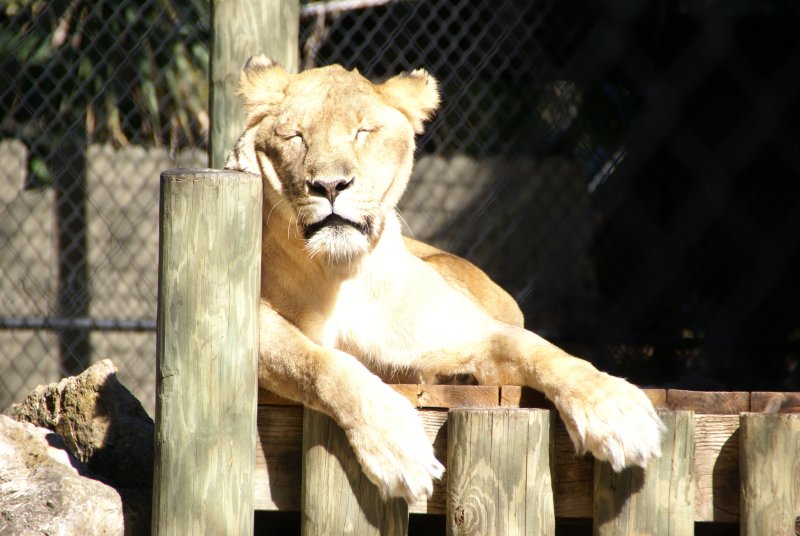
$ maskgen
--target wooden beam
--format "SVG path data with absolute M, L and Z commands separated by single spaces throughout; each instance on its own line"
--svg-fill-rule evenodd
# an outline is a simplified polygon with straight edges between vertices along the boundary
M 742 415 L 740 441 L 741 503 L 740 530 L 741 536 L 760 535 L 785 535 L 794 534 L 797 517 L 800 513 L 800 430 L 800 415 L 747 413 Z
M 304 536 L 339 534 L 351 534 L 357 536 L 403 536 L 407 533 L 408 519 L 408 506 L 404 499 L 382 500 L 375 485 L 367 479 L 344 433 L 330 417 L 314 410 L 305 409 L 303 419 L 303 479 L 301 505 L 301 531 Z
M 248 57 L 259 54 L 264 54 L 281 64 L 286 69 L 293 72 L 298 69 L 298 50 L 299 0 L 211 0 L 211 23 L 210 98 L 209 167 L 222 168 L 227 154 L 232 149 L 243 129 L 244 119 L 239 100 L 235 95 L 241 69 Z
M 800 413 L 800 392 L 753 392 L 751 395 L 751 407 L 750 411 L 760 413 Z
M 555 534 L 555 520 L 551 472 L 552 430 L 550 424 L 550 412 L 546 410 L 505 409 L 454 409 L 449 413 L 447 472 L 448 478 L 447 530 L 449 535 L 502 534 Z
M 709 392 L 691 391 L 671 389 L 667 393 L 667 408 L 677 410 L 689 410 L 699 414 L 712 414 L 729 415 L 750 411 L 750 392 Z
M 153 533 L 162 535 L 183 534 L 252 534 L 253 525 L 253 473 L 255 461 L 259 282 L 261 227 L 261 182 L 258 176 L 244 173 L 207 170 L 172 170 L 161 174 L 157 360 L 156 441 L 153 504 Z

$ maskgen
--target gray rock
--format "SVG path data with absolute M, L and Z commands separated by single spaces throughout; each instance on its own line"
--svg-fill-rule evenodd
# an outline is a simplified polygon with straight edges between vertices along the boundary
M 63 437 L 67 448 L 77 461 L 84 465 L 93 477 L 115 488 L 122 499 L 125 521 L 125 534 L 149 534 L 150 528 L 154 449 L 154 423 L 140 403 L 116 378 L 116 368 L 110 360 L 102 360 L 80 374 L 46 386 L 39 386 L 20 403 L 12 406 L 11 415 L 19 421 L 28 422 L 48 429 Z
M 49 430 L 18 422 L 5 415 L 0 415 L 0 478 L 0 534 L 12 536 L 45 535 L 124 535 L 124 518 L 121 498 L 114 489 L 96 480 L 81 475 L 89 472 L 68 451 L 63 439 Z
M 152 489 L 154 449 L 154 424 L 138 400 L 117 380 L 115 367 L 110 360 L 102 360 L 77 376 L 66 378 L 57 383 L 38 387 L 20 403 L 12 406 L 11 415 L 19 421 L 28 422 L 51 430 L 62 436 L 71 452 L 98 477 L 116 488 Z

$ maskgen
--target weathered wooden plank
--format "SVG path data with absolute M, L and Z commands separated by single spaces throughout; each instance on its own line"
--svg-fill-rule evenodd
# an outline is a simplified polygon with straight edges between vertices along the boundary
M 416 384 L 390 384 L 390 387 L 410 401 L 415 407 L 419 407 L 419 403 L 418 399 L 419 397 L 420 386 Z
M 550 409 L 554 408 L 551 402 L 539 391 L 526 387 L 505 385 L 500 387 L 500 406 L 504 407 L 521 408 L 535 408 Z
M 800 413 L 800 392 L 753 392 L 751 395 L 751 407 L 750 411 L 761 413 Z
M 260 258 L 261 182 L 258 176 L 236 172 L 218 172 L 211 170 L 174 170 L 162 173 L 161 186 L 157 352 L 156 440 L 152 527 L 154 534 L 251 534 L 253 527 L 253 469 L 255 460 L 258 330 L 257 326 Z
M 577 455 L 573 444 L 563 423 L 560 418 L 554 418 L 554 451 L 553 455 L 554 459 L 554 492 L 555 512 L 557 517 L 568 518 L 588 518 L 592 517 L 594 458 L 589 454 L 581 456 Z
M 302 463 L 302 433 L 303 415 L 302 406 L 260 406 L 258 410 L 258 439 L 256 448 L 255 479 L 255 510 L 298 510 L 300 505 L 302 481 L 301 471 Z
M 301 494 L 301 529 L 304 536 L 340 534 L 393 536 L 407 534 L 408 506 L 404 499 L 382 500 L 375 485 L 366 478 L 344 433 L 331 418 L 317 411 L 305 409 L 303 419 L 303 482 Z
M 444 465 L 446 465 L 448 437 L 448 411 L 441 409 L 420 411 L 425 431 L 432 443 L 435 457 Z M 445 513 L 447 501 L 447 481 L 446 476 L 439 480 L 435 480 L 431 497 L 419 501 L 409 507 L 409 513 Z
M 270 391 L 258 388 L 258 404 L 261 406 L 298 406 L 302 405 L 300 402 L 285 398 Z
M 696 494 L 695 517 L 697 521 L 734 522 L 738 519 L 739 499 L 739 415 L 701 415 L 695 414 L 695 434 Z
M 671 389 L 667 393 L 667 408 L 675 410 L 689 410 L 699 414 L 714 414 L 727 415 L 750 411 L 750 392 L 706 392 Z
M 210 68 L 210 97 L 209 166 L 215 168 L 222 168 L 228 151 L 232 149 L 244 126 L 244 118 L 239 100 L 235 95 L 241 69 L 248 57 L 257 54 L 265 54 L 291 71 L 297 70 L 298 47 L 299 9 L 299 0 L 245 0 L 233 1 L 211 0 L 211 13 L 212 40 Z
M 695 414 L 696 468 L 696 496 L 695 521 L 735 522 L 738 518 L 739 504 L 739 415 L 709 415 Z M 564 427 L 559 418 L 554 421 L 554 469 L 553 480 L 556 516 L 567 518 L 592 518 L 594 461 L 591 456 L 577 457 Z M 256 496 L 256 509 L 298 510 L 299 500 L 291 501 L 281 500 L 279 507 L 269 493 L 276 493 L 284 487 L 270 484 L 279 478 L 297 482 L 293 489 L 299 490 L 300 468 L 294 463 L 288 463 L 267 473 L 263 463 L 263 452 L 260 447 L 257 451 L 258 467 L 255 479 L 260 490 L 267 490 L 266 496 L 259 492 Z M 439 459 L 444 463 L 446 448 L 446 424 L 443 410 L 420 410 L 420 412 Z M 442 481 L 435 483 L 433 497 L 414 505 L 409 509 L 413 513 L 445 513 L 446 487 Z M 508 393 L 516 391 L 516 397 L 523 396 L 525 389 L 504 386 L 501 390 L 501 401 L 506 404 L 509 399 Z M 418 385 L 402 386 L 413 403 Z M 793 393 L 767 393 L 771 397 L 779 396 L 791 401 Z M 259 429 L 263 428 L 265 415 L 259 413 Z M 301 407 L 292 407 L 299 422 Z M 459 390 L 465 386 L 440 386 L 452 390 Z M 299 460 L 299 438 L 294 448 Z M 653 393 L 659 390 L 645 390 L 653 401 Z M 270 447 L 263 436 L 264 451 Z M 295 491 L 294 496 L 299 497 L 299 491 Z M 754 404 L 758 403 L 754 392 Z
M 749 414 L 742 414 L 740 432 L 740 471 L 741 475 L 740 532 L 741 536 L 760 535 L 794 535 L 796 519 L 800 513 L 800 438 L 800 415 L 778 414 Z
M 499 400 L 499 386 L 478 386 L 474 385 L 460 386 L 456 389 L 448 385 L 417 385 L 418 391 L 417 407 L 447 408 L 470 407 L 497 407 Z
M 500 405 L 504 407 L 539 408 L 545 408 L 550 409 L 554 408 L 553 404 L 540 392 L 528 387 L 512 386 L 501 386 L 500 399 Z M 667 391 L 663 389 L 642 389 L 656 408 L 667 408 Z
M 302 436 L 303 408 L 299 405 L 285 405 L 283 406 L 260 406 L 258 412 L 258 441 L 256 449 L 255 498 L 255 509 L 293 511 L 299 510 L 302 481 L 301 471 L 302 463 Z M 434 447 L 434 455 L 443 465 L 446 460 L 447 437 L 446 426 L 447 412 L 427 410 L 421 413 L 425 430 Z M 410 513 L 444 513 L 446 508 L 446 481 L 434 481 L 434 490 L 432 496 L 426 500 L 419 501 L 410 507 Z
M 630 468 L 615 474 L 608 463 L 595 462 L 594 511 L 594 533 L 599 536 L 634 535 L 690 535 L 694 533 L 695 482 L 694 454 L 695 450 L 693 413 L 686 411 L 661 411 L 660 415 L 667 429 L 662 445 L 662 457 L 650 461 L 646 469 Z
M 739 501 L 738 482 L 738 435 L 739 415 L 695 415 L 696 461 L 696 521 L 734 522 L 737 518 Z M 300 460 L 300 436 L 295 431 L 295 422 L 301 422 L 302 408 L 298 406 L 260 407 L 259 418 L 259 432 L 262 446 L 257 449 L 256 484 L 259 491 L 256 495 L 256 508 L 263 510 L 299 510 L 300 468 L 299 462 L 291 461 L 277 465 L 271 463 L 267 472 L 264 455 L 273 449 L 273 442 L 281 440 L 280 450 L 294 448 L 294 460 Z M 590 456 L 579 457 L 575 455 L 574 448 L 560 419 L 555 419 L 554 432 L 554 487 L 556 516 L 567 518 L 592 518 L 594 459 Z M 423 409 L 420 413 L 439 460 L 445 463 L 446 441 L 446 412 Z M 435 482 L 433 496 L 410 507 L 410 512 L 444 514 L 446 502 L 446 487 L 443 481 Z M 287 421 L 285 436 L 279 437 L 283 419 Z M 294 491 L 289 493 L 280 482 L 294 482 L 289 485 Z M 279 409 L 287 411 L 276 416 Z
M 503 409 L 456 409 L 451 411 L 448 426 L 448 488 L 447 523 L 448 535 L 554 534 L 555 526 L 551 472 L 552 435 L 549 410 Z
M 642 389 L 643 391 L 648 397 L 653 404 L 656 409 L 664 409 L 668 408 L 667 399 L 668 394 L 667 390 L 663 389 L 656 389 L 648 388 L 646 389 Z

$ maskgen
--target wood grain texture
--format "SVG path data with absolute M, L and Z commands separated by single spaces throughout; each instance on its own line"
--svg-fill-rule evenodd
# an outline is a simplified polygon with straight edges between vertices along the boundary
M 757 414 L 750 413 L 741 415 L 740 442 L 740 469 L 741 475 L 740 532 L 741 536 L 770 535 L 791 535 L 795 533 L 795 521 L 800 513 L 800 415 L 778 414 Z
M 695 414 L 695 434 L 696 494 L 695 517 L 696 521 L 736 522 L 738 518 L 739 500 L 739 415 L 703 415 Z
M 739 509 L 739 414 L 726 415 L 695 414 L 695 521 L 708 522 L 737 522 Z M 554 418 L 553 461 L 553 481 L 556 516 L 564 518 L 592 518 L 594 463 L 592 456 L 577 457 L 561 419 Z M 258 466 L 256 476 L 259 492 L 256 496 L 256 508 L 268 510 L 298 510 L 299 504 L 300 466 L 293 463 L 286 463 L 267 471 L 264 464 L 264 452 L 268 451 L 270 439 L 262 435 L 261 439 L 264 449 L 257 449 Z M 445 463 L 447 443 L 446 408 L 422 409 L 420 413 L 439 460 Z M 440 481 L 435 483 L 433 496 L 410 507 L 410 513 L 444 514 L 446 509 L 446 485 Z M 500 393 L 500 403 L 505 404 L 534 399 L 539 394 L 535 391 L 513 386 L 502 386 Z M 766 407 L 778 408 L 780 404 L 791 403 L 796 393 L 752 393 L 752 407 L 758 407 L 760 397 L 782 401 Z M 419 389 L 426 387 L 412 384 L 392 386 L 416 404 Z M 302 410 L 300 406 L 286 406 L 286 410 L 293 410 L 292 417 L 286 416 L 291 431 L 295 419 L 300 422 Z M 659 399 L 665 397 L 665 390 L 644 390 L 657 406 Z M 266 412 L 274 409 L 263 406 L 259 416 L 259 431 L 265 427 Z M 273 484 L 278 481 L 295 482 L 292 493 L 285 491 L 282 485 Z M 463 399 L 463 395 L 445 395 L 438 397 L 439 401 Z M 739 396 L 739 402 L 724 404 L 713 402 L 709 407 L 730 407 L 742 404 Z M 471 386 L 437 386 L 443 390 L 457 391 Z M 300 442 L 297 438 L 293 449 L 299 460 Z M 291 449 L 288 435 L 282 449 Z M 697 395 L 694 400 L 709 399 Z M 275 423 L 276 431 L 280 429 L 280 423 Z M 288 496 L 297 498 L 283 501 Z
M 675 410 L 689 410 L 699 414 L 716 414 L 727 415 L 750 411 L 750 392 L 707 392 L 670 389 L 667 393 L 667 408 Z
M 210 111 L 211 123 L 209 135 L 209 166 L 215 168 L 222 168 L 227 155 L 242 132 L 244 124 L 243 110 L 235 93 L 241 70 L 246 60 L 252 55 L 265 54 L 282 65 L 285 69 L 294 72 L 298 67 L 299 0 L 211 0 L 212 42 L 210 68 Z
M 630 535 L 655 535 L 662 536 L 694 534 L 695 478 L 695 461 L 694 420 L 691 411 L 661 411 L 660 415 L 667 429 L 662 444 L 662 456 L 658 459 L 651 460 L 646 469 L 629 468 L 615 474 L 607 462 L 595 462 L 594 499 L 594 534 L 599 536 Z
M 552 441 L 549 410 L 504 409 L 456 409 L 451 411 L 448 424 L 448 453 L 447 457 L 448 477 L 447 530 L 450 535 L 554 534 L 555 524 L 551 471 Z
M 255 510 L 298 510 L 301 500 L 302 474 L 302 439 L 303 417 L 302 406 L 260 406 L 258 410 L 258 435 L 256 448 Z
M 379 535 L 384 536 L 406 535 L 408 523 L 408 506 L 404 499 L 382 500 L 375 485 L 365 477 L 344 433 L 331 418 L 317 411 L 305 409 L 303 419 L 303 480 L 301 502 L 301 531 L 304 536 L 322 536 L 351 534 L 357 536 Z
M 257 323 L 260 257 L 261 181 L 256 175 L 208 170 L 171 170 L 161 175 L 160 239 L 157 356 L 156 440 L 153 507 L 153 534 L 243 534 L 252 533 L 253 473 L 255 460 L 257 351 L 258 347 Z
M 417 407 L 449 408 L 470 407 L 498 407 L 499 397 L 500 388 L 496 386 L 476 386 L 468 385 L 455 389 L 447 385 L 417 385 Z
M 736 522 L 738 513 L 739 503 L 738 435 L 739 415 L 695 415 L 696 465 L 696 496 L 695 521 Z M 302 406 L 269 407 L 265 406 L 259 410 L 259 433 L 262 446 L 257 449 L 256 484 L 259 491 L 256 496 L 256 508 L 264 510 L 299 510 L 300 463 L 269 464 L 269 471 L 264 455 L 273 448 L 273 442 L 280 441 L 279 451 L 294 450 L 296 459 L 300 460 L 300 438 L 294 433 L 295 422 L 302 422 Z M 591 518 L 593 509 L 593 489 L 594 461 L 590 455 L 580 457 L 576 455 L 571 441 L 562 422 L 556 418 L 554 427 L 554 487 L 556 516 L 566 518 Z M 438 459 L 445 464 L 447 442 L 446 411 L 423 409 L 420 413 Z M 442 481 L 434 482 L 434 492 L 431 498 L 411 506 L 409 512 L 414 513 L 444 514 L 446 509 L 446 484 Z M 286 423 L 286 435 L 278 438 L 284 419 Z M 287 490 L 278 482 L 284 482 L 293 490 Z M 279 409 L 287 412 L 276 415 Z
M 751 407 L 750 411 L 761 413 L 800 413 L 800 392 L 753 392 L 751 395 Z

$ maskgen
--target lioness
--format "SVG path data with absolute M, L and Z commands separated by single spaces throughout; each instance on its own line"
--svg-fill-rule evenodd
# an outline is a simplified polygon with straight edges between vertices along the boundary
M 555 404 L 579 453 L 588 450 L 617 470 L 629 465 L 642 465 L 660 453 L 661 422 L 644 393 L 622 379 L 610 376 L 522 328 L 522 316 L 512 299 L 469 262 L 403 236 L 395 208 L 410 178 L 416 135 L 440 103 L 436 80 L 423 70 L 400 74 L 379 85 L 337 65 L 291 74 L 261 55 L 247 60 L 238 87 L 246 115 L 246 127 L 226 163 L 226 168 L 260 174 L 264 185 L 259 374 L 260 386 L 331 415 L 344 430 L 365 472 L 384 496 L 399 496 L 411 503 L 432 492 L 432 480 L 443 474 L 414 407 L 379 378 L 406 376 L 420 382 L 433 382 L 438 375 L 471 374 L 481 383 L 527 385 L 541 391 Z

